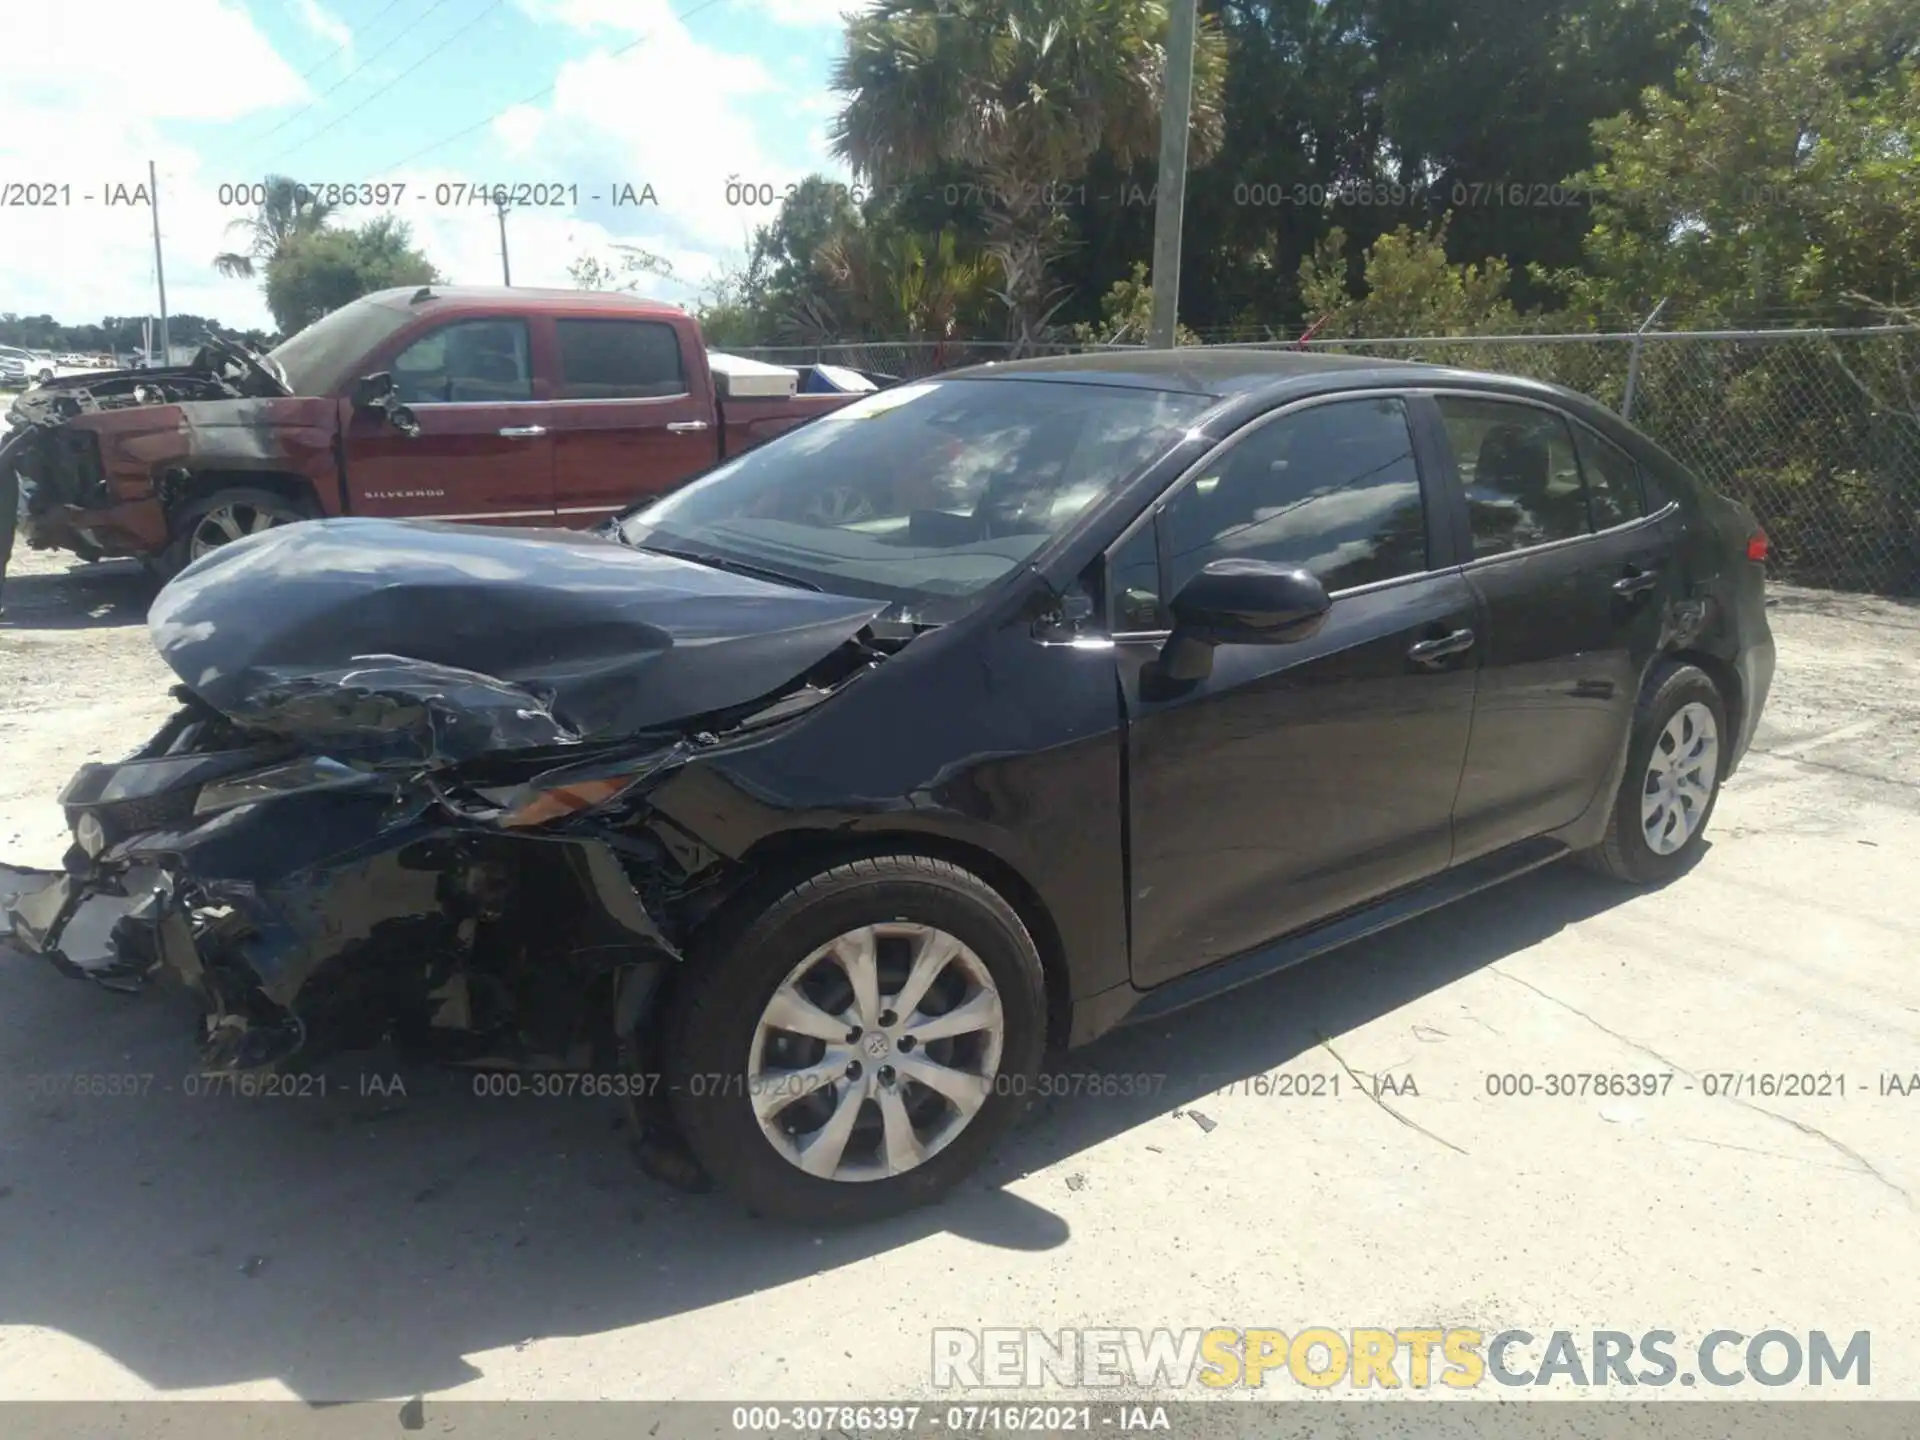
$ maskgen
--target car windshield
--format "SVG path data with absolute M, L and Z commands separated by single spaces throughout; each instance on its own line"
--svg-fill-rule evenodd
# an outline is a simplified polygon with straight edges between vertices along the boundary
M 350 379 L 358 378 L 352 371 L 369 352 L 407 323 L 412 314 L 404 307 L 367 297 L 345 305 L 311 324 L 267 353 L 268 370 L 275 370 L 294 395 L 325 395 L 339 392 Z
M 894 600 L 902 618 L 938 623 L 969 610 L 987 588 L 1030 558 L 1092 505 L 1174 445 L 1189 424 L 1215 402 L 1213 396 L 1044 380 L 996 378 L 932 380 L 879 391 L 727 462 L 688 486 L 622 519 L 618 532 L 626 543 L 785 575 L 830 591 Z

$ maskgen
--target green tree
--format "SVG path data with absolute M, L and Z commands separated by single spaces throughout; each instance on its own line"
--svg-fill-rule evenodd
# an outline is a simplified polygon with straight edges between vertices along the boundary
M 280 256 L 295 239 L 321 231 L 335 208 L 314 199 L 304 186 L 288 177 L 273 175 L 265 179 L 265 200 L 254 215 L 233 220 L 227 227 L 229 234 L 238 233 L 246 239 L 245 249 L 217 254 L 212 264 L 225 277 L 250 279 Z
M 1378 238 L 1362 252 L 1359 294 L 1351 289 L 1345 230 L 1335 226 L 1300 266 L 1300 294 L 1319 338 L 1383 338 L 1508 333 L 1521 327 L 1508 293 L 1512 277 L 1509 266 L 1495 257 L 1480 264 L 1456 264 L 1447 257 L 1445 220 L 1432 231 L 1418 231 L 1402 226 Z
M 1911 0 L 1717 0 L 1710 34 L 1679 72 L 1672 93 L 1649 92 L 1638 112 L 1626 112 L 1595 127 L 1601 161 L 1574 180 L 1597 194 L 1583 270 L 1560 274 L 1576 305 L 1591 313 L 1643 311 L 1663 296 L 1671 299 L 1666 323 L 1748 325 L 1799 317 L 1871 323 L 1872 306 L 1845 298 L 1849 293 L 1888 303 L 1912 298 L 1920 272 L 1920 31 Z
M 296 235 L 266 267 L 265 287 L 267 304 L 283 334 L 290 335 L 328 313 L 365 294 L 386 288 L 444 283 L 443 279 L 423 254 L 413 248 L 409 225 L 393 217 L 383 216 L 355 229 L 326 227 Z
M 973 172 L 1012 339 L 1022 343 L 1038 338 L 1066 295 L 1051 272 L 1073 243 L 1065 204 L 1102 153 L 1123 170 L 1157 151 L 1169 15 L 1165 0 L 880 0 L 872 9 L 850 20 L 845 50 L 835 66 L 833 86 L 848 98 L 833 128 L 834 150 L 864 178 L 884 187 L 913 182 L 955 162 Z M 1190 152 L 1201 165 L 1219 148 L 1226 45 L 1211 17 L 1199 31 Z
M 1149 268 L 1144 261 L 1136 261 L 1128 278 L 1114 282 L 1102 300 L 1100 321 L 1094 323 L 1082 322 L 1074 326 L 1072 332 L 1076 341 L 1083 344 L 1145 344 L 1151 332 L 1153 297 Z M 1199 345 L 1201 338 L 1184 324 L 1176 325 L 1176 344 L 1180 346 Z
M 813 268 L 826 287 L 824 306 L 798 318 L 804 327 L 812 319 L 817 330 L 836 330 L 872 339 L 953 340 L 981 318 L 993 293 L 991 268 L 982 259 L 963 255 L 951 229 L 930 237 L 881 224 L 842 225 L 821 243 Z

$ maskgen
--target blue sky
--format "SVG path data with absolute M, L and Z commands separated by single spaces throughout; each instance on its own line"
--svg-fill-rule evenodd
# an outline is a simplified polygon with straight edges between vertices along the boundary
M 826 82 L 852 0 L 87 0 L 79 3 L 0 4 L 0 184 L 61 188 L 54 206 L 0 205 L 0 311 L 52 314 L 71 323 L 155 307 L 150 217 L 144 208 L 104 204 L 108 186 L 144 182 L 148 159 L 158 162 L 169 309 L 271 329 L 256 283 L 222 279 L 210 267 L 237 209 L 219 189 L 276 171 L 317 183 L 374 182 L 407 187 L 396 206 L 431 259 L 455 282 L 498 283 L 498 226 L 488 206 L 438 203 L 458 184 L 543 182 L 561 202 L 516 210 L 507 221 L 515 284 L 567 284 L 568 263 L 634 241 L 672 261 L 676 280 L 647 282 L 647 292 L 685 300 L 744 252 L 745 235 L 773 209 L 728 202 L 730 180 L 781 187 L 816 169 L 845 175 L 828 157 L 826 132 L 836 101 Z M 608 201 L 621 184 L 658 203 L 617 207 Z

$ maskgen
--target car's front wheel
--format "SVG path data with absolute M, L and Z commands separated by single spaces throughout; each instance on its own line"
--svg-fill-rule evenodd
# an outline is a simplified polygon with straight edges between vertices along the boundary
M 1675 878 L 1691 864 L 1704 844 L 1704 831 L 1717 799 L 1729 735 L 1724 700 L 1711 678 L 1695 665 L 1673 662 L 1651 677 L 1637 709 L 1625 772 L 1603 842 L 1581 856 L 1591 868 L 1632 884 L 1652 885 Z
M 679 1132 L 705 1169 L 757 1213 L 803 1222 L 867 1221 L 931 1201 L 969 1173 L 1020 1111 L 1040 1062 L 1046 1030 L 1043 975 L 1034 942 L 1012 906 L 980 878 L 955 864 L 915 854 L 891 854 L 835 866 L 718 922 L 695 948 L 669 1026 L 666 1073 Z

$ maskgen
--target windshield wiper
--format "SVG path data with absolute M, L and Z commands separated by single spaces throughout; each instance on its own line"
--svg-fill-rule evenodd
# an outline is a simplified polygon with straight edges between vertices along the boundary
M 709 553 L 665 547 L 648 543 L 635 547 L 646 551 L 692 562 L 712 568 L 818 593 L 822 593 L 822 586 L 772 569 Z

